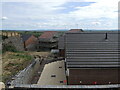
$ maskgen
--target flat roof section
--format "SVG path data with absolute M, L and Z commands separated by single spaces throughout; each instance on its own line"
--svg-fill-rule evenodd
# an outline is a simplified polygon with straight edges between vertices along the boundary
M 66 85 L 67 84 L 66 80 L 65 69 L 64 60 L 60 61 L 58 61 L 47 64 L 45 66 L 41 75 L 40 79 L 39 79 L 37 84 L 40 85 Z

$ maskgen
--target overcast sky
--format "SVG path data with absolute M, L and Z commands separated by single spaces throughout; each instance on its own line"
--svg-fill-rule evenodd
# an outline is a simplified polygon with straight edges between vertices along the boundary
M 84 0 L 74 1 L 74 2 L 71 0 L 41 0 L 41 2 L 33 2 L 32 1 L 30 2 L 2 2 L 2 7 L 0 7 L 0 11 L 2 14 L 2 16 L 0 16 L 0 20 L 2 21 L 2 27 L 0 27 L 0 29 L 4 29 L 23 30 L 44 29 L 69 29 L 73 28 L 92 29 L 99 29 L 97 30 L 104 29 L 102 30 L 106 29 L 110 30 L 111 29 L 117 29 L 118 27 L 118 1 L 120 0 Z

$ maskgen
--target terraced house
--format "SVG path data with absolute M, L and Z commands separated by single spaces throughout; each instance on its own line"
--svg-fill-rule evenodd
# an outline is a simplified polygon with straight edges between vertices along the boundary
M 0 35 L 6 36 L 9 37 L 20 36 L 20 33 L 12 31 L 13 32 L 1 32 Z

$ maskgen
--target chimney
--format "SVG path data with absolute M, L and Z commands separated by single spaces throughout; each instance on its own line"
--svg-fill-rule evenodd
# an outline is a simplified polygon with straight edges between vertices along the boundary
M 105 38 L 107 41 L 108 37 L 107 34 L 106 32 Z

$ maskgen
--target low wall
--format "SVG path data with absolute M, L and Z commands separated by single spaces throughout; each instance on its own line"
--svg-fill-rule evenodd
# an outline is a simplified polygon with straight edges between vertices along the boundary
M 38 58 L 34 60 L 29 66 L 24 69 L 25 70 L 20 71 L 20 73 L 18 73 L 15 77 L 11 78 L 13 79 L 10 83 L 11 86 L 13 86 L 21 84 L 30 84 L 32 79 L 35 74 L 39 69 L 40 68 L 40 64 L 41 60 Z
M 61 90 L 119 90 L 120 86 L 120 84 L 114 84 L 110 85 L 19 85 L 14 87 L 13 89 L 16 90 L 25 90 L 30 89 L 33 90 L 31 89 L 35 90 L 33 89 L 38 90 L 56 90 L 54 89 Z

